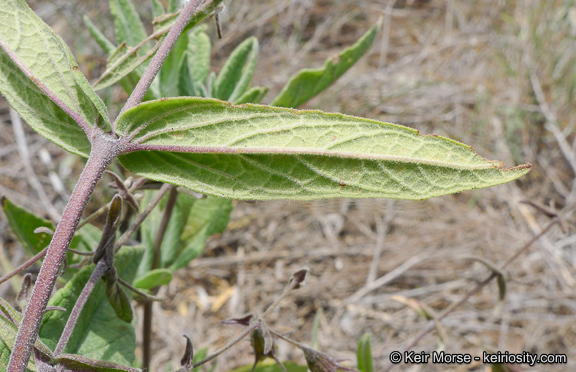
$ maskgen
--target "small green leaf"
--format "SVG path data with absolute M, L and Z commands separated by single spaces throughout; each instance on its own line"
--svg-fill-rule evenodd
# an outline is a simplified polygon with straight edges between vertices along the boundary
M 364 333 L 366 334 L 362 335 L 358 343 L 357 354 L 357 360 L 358 368 L 360 372 L 373 372 L 373 363 L 371 351 L 371 335 L 368 333 Z
M 129 324 L 118 318 L 114 310 L 110 305 L 105 295 L 105 283 L 100 280 L 94 289 L 83 310 L 65 350 L 66 353 L 81 355 L 86 358 L 101 359 L 124 365 L 132 365 L 135 359 L 136 338 L 135 337 L 134 324 Z M 47 313 L 43 318 L 39 336 L 51 349 L 55 347 L 67 321 L 70 313 L 80 294 L 93 271 L 94 265 L 82 269 L 61 289 L 50 299 L 49 306 L 58 306 L 66 308 L 66 312 L 55 311 Z M 143 253 L 143 247 L 123 247 L 115 257 L 115 266 L 120 277 L 128 282 L 132 282 Z
M 172 279 L 172 270 L 161 268 L 163 269 L 155 269 L 148 272 L 144 275 L 136 279 L 134 283 L 134 287 L 141 289 L 150 289 L 161 286 L 166 285 L 170 283 Z
M 154 20 L 154 33 L 146 38 L 146 42 L 155 41 L 155 45 L 149 50 L 142 49 L 146 43 L 142 42 L 140 47 L 126 48 L 122 50 L 118 50 L 115 57 L 112 62 L 108 61 L 105 72 L 103 74 L 94 85 L 94 90 L 99 90 L 107 87 L 117 82 L 136 69 L 155 54 L 161 43 L 164 37 L 169 31 L 179 14 L 179 12 L 172 14 L 167 14 L 159 17 Z M 188 29 L 193 27 L 214 11 L 215 7 L 223 0 L 211 0 L 202 3 L 199 7 L 187 26 Z
M 190 31 L 188 45 L 188 68 L 191 74 L 194 84 L 205 83 L 210 71 L 210 64 L 211 44 L 209 36 L 206 33 L 207 26 L 203 24 Z
M 269 89 L 268 87 L 252 87 L 236 100 L 231 103 L 236 104 L 254 103 L 256 104 L 261 102 L 261 101 L 267 93 Z
M 8 198 L 2 197 L 2 207 L 11 228 L 18 240 L 26 250 L 30 256 L 34 256 L 48 246 L 52 238 L 48 233 L 34 233 L 34 230 L 40 227 L 46 227 L 53 230 L 54 226 L 51 221 L 41 218 L 19 206 L 13 203 Z
M 291 78 L 271 104 L 273 106 L 298 108 L 298 107 L 324 90 L 340 77 L 362 57 L 371 47 L 376 37 L 380 22 L 370 28 L 354 45 L 346 49 L 337 56 L 329 58 L 325 63 L 323 67 L 318 69 L 302 69 L 296 75 Z
M 178 96 L 179 90 L 178 91 L 179 86 L 181 66 L 183 65 L 188 46 L 188 37 L 186 33 L 181 34 L 176 43 L 170 52 L 159 73 L 159 78 L 161 94 L 164 97 L 171 97 Z
M 147 37 L 147 33 L 134 5 L 130 0 L 109 0 L 110 6 L 110 10 L 114 19 L 116 35 L 118 45 L 125 41 L 128 46 L 133 47 L 137 45 Z
M 198 96 L 196 85 L 194 82 L 193 77 L 189 68 L 188 61 L 188 55 L 185 54 L 183 62 L 180 67 L 179 75 L 178 88 L 178 96 Z
M 103 89 L 117 82 L 138 68 L 143 63 L 154 55 L 163 40 L 162 34 L 155 45 L 144 53 L 143 47 L 127 47 L 126 44 L 121 44 L 111 55 L 108 60 L 106 68 L 104 72 L 94 84 L 94 89 L 97 90 Z
M 202 253 L 205 247 L 206 240 L 211 236 L 224 230 L 228 224 L 229 218 L 233 207 L 231 200 L 214 197 L 208 197 L 208 198 L 197 200 L 193 206 L 181 236 L 181 242 L 180 249 L 174 252 L 174 258 L 170 261 L 166 260 L 165 265 L 170 264 L 169 268 L 174 271 L 185 266 L 192 260 Z
M 141 369 L 130 367 L 107 361 L 88 358 L 83 356 L 71 354 L 63 354 L 56 359 L 54 364 L 63 369 L 63 371 L 75 371 L 82 372 L 86 371 L 97 372 L 140 372 Z
M 0 10 L 0 91 L 16 111 L 40 134 L 68 151 L 87 157 L 90 149 L 90 144 L 81 124 L 87 131 L 91 128 L 99 115 L 95 112 L 93 103 L 76 81 L 70 62 L 72 55 L 65 43 L 39 18 L 31 10 L 23 0 L 6 0 Z M 108 118 L 104 118 L 98 121 L 103 124 Z M 77 123 L 70 115 L 76 116 Z
M 131 304 L 131 300 L 126 294 L 120 284 L 116 281 L 113 283 L 106 283 L 106 296 L 110 304 L 114 310 L 118 318 L 126 322 L 127 323 L 131 323 L 133 319 L 133 310 Z
M 92 37 L 102 49 L 106 54 L 109 54 L 115 50 L 116 48 L 114 44 L 106 38 L 106 36 L 96 27 L 86 15 L 84 15 L 83 18 L 85 24 L 89 32 Z
M 168 8 L 169 12 L 176 12 L 181 6 L 181 0 L 169 0 L 169 4 Z
M 339 114 L 331 114 L 318 111 L 301 111 L 248 104 L 237 106 L 219 100 L 183 97 L 148 102 L 125 112 L 120 118 L 116 129 L 118 134 L 132 139 L 128 152 L 120 156 L 120 161 L 128 170 L 145 177 L 186 187 L 199 192 L 228 198 L 253 200 L 282 199 L 305 200 L 336 197 L 365 198 L 375 197 L 405 199 L 422 199 L 510 182 L 529 172 L 530 164 L 505 169 L 501 162 L 488 160 L 477 155 L 471 147 L 443 137 L 419 134 L 416 130 L 398 125 Z
M 166 11 L 163 4 L 158 0 L 152 0 L 152 4 L 153 16 L 155 18 L 160 16 L 166 13 Z
M 216 80 L 213 90 L 214 94 L 213 97 L 233 102 L 242 96 L 247 90 L 252 78 L 258 58 L 259 51 L 258 40 L 254 37 L 250 37 L 241 43 L 232 53 L 226 62 Z

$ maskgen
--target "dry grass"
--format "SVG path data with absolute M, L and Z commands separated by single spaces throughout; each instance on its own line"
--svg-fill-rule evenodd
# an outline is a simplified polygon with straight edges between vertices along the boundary
M 513 1 L 371 0 L 352 2 L 340 0 L 281 0 L 239 1 L 229 3 L 224 39 L 215 43 L 216 70 L 235 45 L 250 35 L 257 35 L 261 44 L 261 55 L 254 85 L 271 85 L 270 100 L 292 73 L 305 66 L 320 66 L 324 59 L 352 43 L 382 15 L 385 23 L 373 51 L 331 89 L 305 106 L 335 111 L 413 126 L 422 132 L 445 135 L 473 145 L 480 154 L 510 166 L 530 161 L 534 171 L 517 183 L 419 202 L 375 200 L 338 200 L 315 202 L 237 202 L 228 231 L 211 239 L 203 257 L 192 262 L 188 270 L 181 271 L 163 294 L 171 299 L 156 306 L 154 370 L 162 371 L 169 362 L 176 368 L 183 349 L 182 332 L 191 336 L 196 347 L 218 348 L 240 330 L 218 323 L 223 319 L 265 309 L 281 291 L 291 273 L 304 265 L 312 270 L 305 286 L 291 295 L 267 323 L 303 342 L 309 342 L 314 314 L 322 308 L 319 337 L 320 349 L 338 358 L 348 358 L 354 363 L 356 342 L 365 331 L 373 334 L 373 352 L 378 372 L 387 367 L 389 351 L 402 349 L 428 323 L 392 295 L 417 299 L 438 313 L 460 298 L 479 281 L 491 274 L 488 269 L 468 256 L 479 256 L 496 263 L 501 263 L 546 225 L 547 219 L 519 202 L 525 198 L 560 209 L 573 227 L 574 179 L 574 92 L 576 85 L 576 3 L 572 1 Z M 447 334 L 444 350 L 477 355 L 484 350 L 568 354 L 568 365 L 537 365 L 534 370 L 573 370 L 576 366 L 576 238 L 555 228 L 506 269 L 507 293 L 503 306 L 497 312 L 498 289 L 495 283 L 486 287 L 442 322 Z M 15 146 L 6 103 L 0 103 L 0 193 L 37 212 L 46 213 L 23 173 L 24 166 Z M 67 156 L 27 129 L 32 164 L 58 210 L 66 198 L 55 191 L 37 153 L 44 148 L 52 153 L 56 172 L 78 172 L 79 164 L 71 165 Z M 376 249 L 383 250 L 376 270 L 379 278 L 418 256 L 397 278 L 361 296 L 351 297 L 365 285 Z M 218 371 L 253 362 L 248 341 L 218 360 Z M 4 218 L 0 216 L 1 238 L 13 264 L 22 259 Z M 90 44 L 81 49 L 79 60 L 97 71 L 100 63 Z M 481 365 L 437 366 L 411 366 L 409 370 L 485 370 Z M 85 9 L 104 9 L 102 2 L 60 8 L 78 20 Z M 414 350 L 436 351 L 439 341 L 433 333 L 422 340 Z M 303 361 L 299 352 L 280 343 L 280 358 Z M 58 12 L 46 16 L 66 30 L 80 25 L 62 25 Z

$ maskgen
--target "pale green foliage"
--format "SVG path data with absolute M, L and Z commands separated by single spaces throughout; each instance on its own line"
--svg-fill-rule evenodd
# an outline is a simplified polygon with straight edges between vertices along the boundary
M 108 115 L 102 113 L 103 103 L 96 95 L 86 94 L 84 89 L 88 84 L 83 74 L 74 72 L 77 67 L 67 46 L 53 31 L 32 12 L 23 0 L 6 0 L 0 10 L 0 91 L 10 104 L 38 133 L 69 151 L 84 156 L 89 153 L 90 145 L 81 127 L 40 89 L 40 85 L 50 91 L 61 101 L 63 105 L 83 119 L 89 127 L 97 121 L 106 129 L 110 128 Z M 20 70 L 14 60 L 9 57 L 9 52 L 27 70 L 27 74 Z M 94 110 L 95 105 L 101 111 L 98 116 Z
M 371 47 L 376 37 L 380 23 L 378 23 L 370 28 L 354 45 L 341 52 L 338 56 L 332 57 L 327 60 L 322 68 L 316 69 L 304 69 L 300 71 L 293 77 L 289 81 L 271 104 L 273 106 L 296 108 L 315 96 L 327 88 L 359 60 Z
M 148 178 L 181 185 L 202 193 L 237 199 L 297 199 L 302 200 L 337 197 L 383 197 L 405 199 L 421 199 L 500 184 L 514 180 L 529 171 L 528 166 L 506 169 L 499 162 L 487 160 L 477 155 L 471 147 L 446 138 L 435 136 L 422 136 L 416 130 L 402 126 L 338 114 L 329 114 L 318 111 L 302 111 L 254 105 L 233 106 L 223 101 L 193 98 L 176 98 L 145 103 L 124 113 L 116 129 L 119 135 L 133 137 L 132 142 L 162 151 L 144 151 L 121 155 L 120 160 L 127 169 Z

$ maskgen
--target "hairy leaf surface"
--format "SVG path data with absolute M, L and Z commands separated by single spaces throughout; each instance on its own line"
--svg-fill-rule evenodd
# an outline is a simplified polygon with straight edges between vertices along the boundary
M 175 98 L 145 103 L 124 113 L 118 122 L 117 133 L 131 138 L 132 144 L 120 160 L 127 169 L 146 177 L 183 186 L 203 193 L 235 199 L 290 199 L 307 200 L 319 198 L 349 197 L 356 198 L 379 197 L 405 199 L 422 199 L 509 182 L 527 173 L 530 168 L 529 164 L 513 168 L 504 168 L 501 162 L 487 160 L 477 155 L 471 147 L 443 137 L 419 134 L 416 130 L 398 125 L 339 114 L 331 114 L 318 111 L 303 111 L 247 104 L 238 106 L 214 99 L 188 98 Z
M 65 352 L 81 355 L 88 358 L 110 361 L 124 365 L 132 365 L 135 358 L 134 352 L 136 347 L 134 324 L 127 323 L 119 319 L 106 298 L 104 281 L 99 281 L 83 309 L 80 317 L 66 348 Z M 94 269 L 94 264 L 83 269 L 70 280 L 65 287 L 59 290 L 49 302 L 49 306 L 60 306 L 66 308 L 68 312 L 50 312 L 44 316 L 39 336 L 49 347 L 54 348 L 58 341 L 72 308 Z M 120 277 L 130 283 L 133 279 L 143 252 L 142 247 L 124 247 L 115 257 L 115 266 Z
M 136 69 L 155 54 L 164 38 L 181 12 L 177 12 L 172 14 L 168 14 L 158 17 L 154 21 L 154 30 L 153 34 L 144 39 L 144 41 L 133 47 L 122 47 L 122 44 L 115 53 L 115 57 L 109 59 L 105 71 L 94 85 L 94 90 L 99 90 L 107 87 L 117 82 Z M 192 28 L 209 15 L 222 0 L 210 0 L 203 3 L 197 10 L 188 24 L 186 29 Z M 148 41 L 154 41 L 156 42 L 148 51 L 145 46 Z
M 297 108 L 327 88 L 359 60 L 370 48 L 375 40 L 380 23 L 378 23 L 370 28 L 354 45 L 348 48 L 338 55 L 327 60 L 322 68 L 316 69 L 302 69 L 296 75 L 291 78 L 271 104 L 273 106 Z
M 226 62 L 216 80 L 213 91 L 213 97 L 228 101 L 234 102 L 244 94 L 248 88 L 252 78 L 258 58 L 259 50 L 258 40 L 254 37 L 250 37 L 241 43 L 232 53 Z
M 103 106 L 93 91 L 87 93 L 83 75 L 79 72 L 70 51 L 63 41 L 39 18 L 33 13 L 23 0 L 6 0 L 0 10 L 0 91 L 6 98 L 12 107 L 41 135 L 69 151 L 84 156 L 88 156 L 90 144 L 79 122 L 88 130 L 98 121 L 105 130 L 109 130 L 109 121 L 108 116 L 99 111 Z
M 118 45 L 125 41 L 127 45 L 132 47 L 137 45 L 147 37 L 147 33 L 134 5 L 130 0 L 110 0 L 110 10 L 114 18 L 116 36 Z

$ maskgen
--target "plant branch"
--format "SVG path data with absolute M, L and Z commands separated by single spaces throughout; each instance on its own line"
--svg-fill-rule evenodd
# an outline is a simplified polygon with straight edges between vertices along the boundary
M 140 104 L 146 93 L 180 35 L 192 17 L 198 7 L 203 0 L 190 0 L 182 10 L 180 14 L 148 66 L 117 118 L 112 127 L 115 128 L 116 122 L 123 112 Z
M 71 336 L 75 326 L 86 303 L 97 283 L 108 269 L 107 264 L 105 260 L 100 260 L 96 266 L 89 280 L 85 285 L 74 306 L 71 312 L 62 334 L 54 351 L 55 358 L 58 358 L 59 355 L 64 352 L 66 346 Z
M 558 223 L 558 217 L 556 217 L 538 234 L 534 237 L 505 261 L 497 271 L 493 271 L 487 278 L 480 282 L 473 288 L 469 291 L 459 300 L 449 306 L 424 328 L 401 352 L 403 354 L 410 350 L 420 342 L 423 338 L 437 327 L 437 323 L 441 321 L 456 309 L 463 304 L 472 296 L 478 292 L 495 278 L 499 275 L 498 270 L 500 272 L 530 247 L 534 243 L 548 232 L 552 227 Z M 390 371 L 396 364 L 391 364 L 383 371 L 385 372 Z
M 48 248 L 46 248 L 39 252 L 39 253 L 17 268 L 3 277 L 0 278 L 0 284 L 1 284 L 23 271 L 32 265 L 46 255 Z
M 74 235 L 77 225 L 94 190 L 105 169 L 122 150 L 120 143 L 111 136 L 104 134 L 100 128 L 94 127 L 95 134 L 89 158 L 68 203 L 65 209 L 61 220 L 56 229 L 49 247 L 30 300 L 23 317 L 15 342 L 15 346 L 11 355 L 7 370 L 11 372 L 25 372 L 39 330 L 43 314 L 64 261 L 67 250 Z
M 114 248 L 114 252 L 117 253 L 120 248 L 125 244 L 133 233 L 139 228 L 142 223 L 148 216 L 164 196 L 173 186 L 169 184 L 164 184 L 159 191 L 154 199 L 150 203 L 142 213 L 138 214 L 136 220 L 130 228 L 124 232 L 124 234 L 120 237 L 116 243 Z
M 191 369 L 181 369 L 176 372 L 185 371 L 192 371 L 193 369 L 198 367 L 209 362 L 228 350 L 240 341 L 258 327 L 260 323 L 255 323 L 255 324 L 248 326 L 247 329 L 236 338 L 232 341 L 203 360 L 199 362 L 194 364 Z

